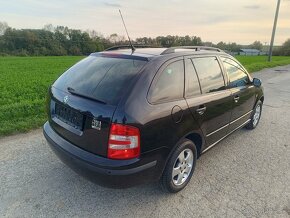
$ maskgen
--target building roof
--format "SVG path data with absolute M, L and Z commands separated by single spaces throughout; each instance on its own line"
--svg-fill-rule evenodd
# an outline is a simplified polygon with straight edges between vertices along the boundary
M 240 51 L 247 53 L 258 53 L 262 51 L 255 49 L 254 49 L 240 49 Z

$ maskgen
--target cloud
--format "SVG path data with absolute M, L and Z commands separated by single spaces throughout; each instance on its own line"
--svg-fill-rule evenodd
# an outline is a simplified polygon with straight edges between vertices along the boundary
M 245 6 L 244 7 L 244 8 L 249 9 L 251 9 L 256 10 L 261 8 L 261 6 L 257 5 L 247 5 Z
M 104 2 L 104 5 L 111 7 L 114 7 L 117 8 L 115 7 L 120 8 L 121 6 L 121 5 L 117 3 L 114 3 Z

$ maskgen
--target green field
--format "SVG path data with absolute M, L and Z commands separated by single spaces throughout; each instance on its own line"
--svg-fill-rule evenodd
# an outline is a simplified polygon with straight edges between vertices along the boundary
M 267 61 L 268 57 L 264 56 L 237 56 L 236 58 L 242 63 L 249 72 L 255 72 L 261 70 L 265 68 L 270 68 L 278 66 L 282 66 L 285 65 L 290 64 L 290 57 L 288 56 L 275 56 L 272 58 L 272 62 L 269 62 Z
M 0 99 L 0 136 L 21 132 L 40 127 L 44 123 L 46 118 L 45 111 L 45 100 L 48 87 L 61 73 L 83 57 L 0 57 L 0 92 L 1 90 Z
M 22 132 L 39 127 L 46 121 L 45 106 L 45 100 L 48 87 L 62 72 L 84 57 L 78 57 L 66 56 L 64 57 L 0 57 L 0 130 L 0 136 Z M 290 64 L 290 57 L 274 57 L 272 63 L 266 62 L 266 57 L 251 57 L 238 57 L 239 61 L 251 72 L 253 72 L 267 67 L 271 67 L 281 65 Z

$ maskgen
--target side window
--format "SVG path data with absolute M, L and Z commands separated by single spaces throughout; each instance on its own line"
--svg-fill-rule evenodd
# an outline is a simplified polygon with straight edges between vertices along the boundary
M 200 86 L 198 80 L 197 75 L 192 62 L 190 59 L 186 59 L 185 62 L 186 81 L 186 94 L 185 92 L 186 97 L 193 97 L 201 94 Z
M 181 61 L 177 61 L 170 64 L 159 74 L 157 78 L 155 77 L 156 82 L 154 81 L 149 91 L 149 101 L 152 103 L 158 103 L 172 101 L 179 99 L 183 97 L 184 85 L 184 67 L 183 60 L 179 60 Z
M 226 70 L 229 77 L 230 83 L 229 85 L 231 88 L 236 87 L 246 86 L 250 81 L 248 76 L 240 66 L 239 64 L 232 60 L 228 58 L 224 58 L 222 57 L 223 64 Z
M 223 75 L 220 66 L 216 57 L 206 57 L 204 58 L 196 58 L 192 59 L 194 65 L 198 75 L 202 91 L 202 93 L 209 93 L 217 91 L 224 90 L 225 89 L 225 85 Z

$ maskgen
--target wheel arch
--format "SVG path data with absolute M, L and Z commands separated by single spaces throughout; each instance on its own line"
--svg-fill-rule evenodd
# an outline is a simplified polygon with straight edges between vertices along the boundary
M 198 158 L 201 156 L 203 144 L 204 144 L 204 140 L 201 134 L 194 132 L 192 133 L 190 133 L 183 138 L 185 138 L 193 142 L 196 146 Z
M 191 141 L 196 145 L 197 153 L 197 158 L 199 158 L 200 157 L 202 153 L 202 149 L 205 143 L 205 141 L 202 133 L 199 129 L 199 131 L 195 131 L 188 133 L 177 142 L 172 148 L 168 155 L 168 156 L 165 162 L 164 167 L 161 174 L 163 173 L 166 166 L 168 162 L 168 161 L 177 147 L 181 142 L 182 140 L 186 139 Z
M 257 96 L 257 97 L 254 104 L 253 109 L 254 110 L 258 102 L 261 101 L 263 105 L 264 101 L 264 95 L 259 95 L 261 96 Z

